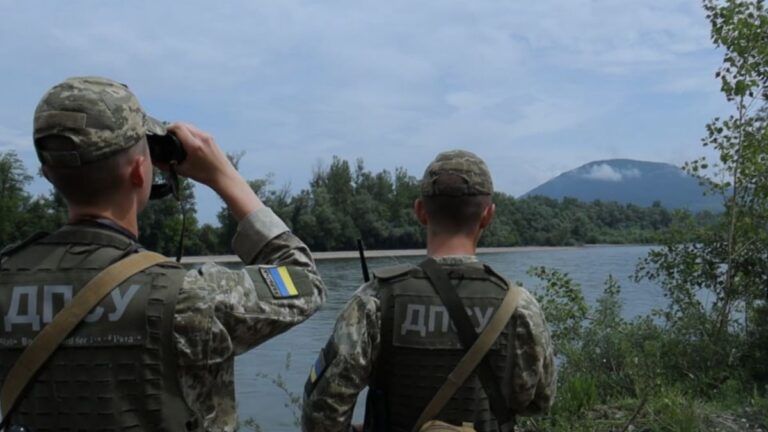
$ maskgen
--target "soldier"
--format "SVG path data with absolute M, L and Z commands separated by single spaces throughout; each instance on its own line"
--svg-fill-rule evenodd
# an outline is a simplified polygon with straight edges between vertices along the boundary
M 374 279 L 356 292 L 338 318 L 332 336 L 321 352 L 306 383 L 302 418 L 303 430 L 311 432 L 348 431 L 358 393 L 369 386 L 364 430 L 369 431 L 412 431 L 420 415 L 464 354 L 460 340 L 443 302 L 421 267 L 401 265 L 374 271 Z M 449 277 L 450 289 L 457 293 L 476 331 L 482 331 L 512 285 L 487 265 L 482 264 L 475 256 L 478 240 L 494 215 L 495 208 L 491 200 L 493 189 L 490 174 L 485 163 L 473 153 L 457 150 L 439 154 L 427 168 L 421 183 L 421 197 L 414 204 L 415 216 L 427 229 L 427 253 Z M 547 410 L 553 402 L 556 384 L 556 373 L 550 336 L 540 307 L 531 294 L 521 288 L 515 288 L 522 290 L 517 308 L 484 361 L 458 390 L 435 418 L 454 425 L 471 422 L 478 431 L 508 430 L 514 425 L 514 415 L 530 415 Z
M 247 267 L 233 271 L 211 263 L 189 272 L 171 261 L 154 265 L 120 283 L 82 321 L 29 382 L 10 415 L 6 406 L 1 407 L 6 422 L 21 430 L 105 430 L 234 431 L 238 427 L 234 391 L 234 358 L 310 317 L 325 300 L 325 290 L 308 249 L 254 193 L 210 135 L 189 124 L 164 125 L 145 114 L 134 95 L 123 85 L 105 78 L 83 77 L 66 79 L 48 91 L 37 106 L 34 119 L 34 143 L 45 176 L 62 195 L 68 206 L 69 222 L 51 235 L 38 235 L 3 252 L 0 276 L 0 311 L 4 317 L 0 342 L 0 383 L 14 381 L 9 372 L 24 349 L 101 269 L 139 253 L 137 215 L 148 202 L 154 173 L 146 136 L 174 133 L 188 155 L 176 168 L 178 173 L 211 187 L 224 201 L 240 224 L 231 245 Z

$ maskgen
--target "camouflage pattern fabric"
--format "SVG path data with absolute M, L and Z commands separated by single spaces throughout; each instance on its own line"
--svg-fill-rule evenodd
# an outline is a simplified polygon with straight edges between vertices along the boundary
M 244 262 L 254 265 L 241 270 L 231 270 L 215 264 L 208 264 L 187 273 L 179 294 L 174 323 L 174 335 L 179 359 L 179 378 L 182 392 L 188 404 L 203 419 L 205 431 L 233 431 L 237 429 L 234 377 L 234 356 L 249 350 L 308 318 L 325 301 L 325 288 L 307 248 L 269 208 L 261 208 L 241 221 L 233 243 L 235 250 Z M 283 298 L 271 295 L 266 282 L 257 269 L 283 265 L 290 273 L 298 295 Z
M 493 186 L 491 176 L 487 166 L 483 160 L 473 153 L 465 150 L 453 150 L 438 154 L 434 160 L 427 167 L 421 182 L 421 196 L 460 196 L 493 195 Z
M 329 343 L 335 355 L 315 382 L 306 386 L 312 390 L 304 395 L 302 429 L 308 432 L 339 432 L 348 430 L 358 395 L 369 383 L 381 350 L 381 326 L 380 291 L 376 278 L 360 288 L 353 296 L 339 316 Z M 529 292 L 524 289 L 512 322 L 516 321 L 518 325 L 514 330 L 516 336 L 515 351 L 509 356 L 513 363 L 510 367 L 511 374 L 502 378 L 502 391 L 510 395 L 510 407 L 517 415 L 532 415 L 546 411 L 553 403 L 556 391 L 556 370 L 554 360 L 554 350 L 547 326 L 540 306 Z M 438 258 L 440 264 L 458 264 L 478 261 L 473 255 Z
M 133 146 L 148 134 L 165 135 L 166 129 L 162 123 L 146 115 L 135 96 L 126 85 L 105 78 L 95 77 L 73 77 L 53 86 L 42 98 L 35 111 L 33 133 L 38 156 L 42 164 L 47 165 L 75 167 L 106 158 Z M 70 138 L 75 148 L 61 149 L 48 149 L 39 147 L 38 139 L 51 135 L 58 135 Z

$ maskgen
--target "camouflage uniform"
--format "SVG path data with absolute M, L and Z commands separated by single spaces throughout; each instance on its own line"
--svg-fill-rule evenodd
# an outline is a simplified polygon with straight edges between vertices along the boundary
M 382 316 L 387 316 L 381 305 L 385 295 L 380 278 L 376 277 L 357 291 L 338 317 L 332 336 L 320 356 L 307 381 L 304 399 L 302 422 L 304 431 L 318 432 L 347 431 L 350 425 L 353 409 L 359 394 L 366 386 L 372 385 L 382 359 Z M 529 292 L 523 289 L 521 299 L 507 327 L 513 340 L 506 355 L 508 366 L 498 377 L 503 393 L 507 395 L 509 409 L 517 415 L 529 415 L 544 412 L 553 404 L 556 388 L 556 372 L 552 342 L 540 306 Z M 441 154 L 427 169 L 422 184 L 422 196 L 433 196 L 491 195 L 493 188 L 485 164 L 470 152 L 455 151 Z M 442 267 L 449 269 L 470 266 L 481 266 L 475 256 L 458 255 L 436 258 Z
M 234 385 L 234 356 L 247 351 L 303 321 L 315 312 L 325 299 L 325 289 L 307 247 L 299 240 L 271 210 L 265 208 L 254 212 L 241 222 L 233 243 L 236 252 L 245 263 L 254 264 L 288 266 L 290 270 L 306 274 L 304 286 L 296 286 L 301 296 L 293 298 L 274 299 L 257 266 L 236 271 L 213 264 L 206 264 L 198 270 L 188 272 L 179 294 L 174 324 L 174 335 L 179 357 L 179 382 L 188 405 L 205 419 L 205 429 L 211 431 L 234 431 L 237 425 Z M 297 285 L 301 279 L 293 278 Z
M 215 264 L 208 264 L 186 273 L 180 286 L 173 319 L 173 341 L 177 352 L 178 380 L 186 404 L 203 422 L 203 429 L 209 431 L 233 431 L 237 429 L 237 421 L 234 386 L 234 356 L 246 352 L 308 318 L 325 301 L 325 289 L 308 249 L 269 208 L 261 208 L 251 213 L 240 222 L 232 244 L 234 251 L 247 266 L 241 270 L 231 270 Z M 145 114 L 134 95 L 123 85 L 104 78 L 85 77 L 65 80 L 46 93 L 35 112 L 34 138 L 39 159 L 44 165 L 69 168 L 74 168 L 98 161 L 136 145 L 148 134 L 167 134 L 163 124 Z M 269 275 L 276 266 L 291 277 L 290 295 L 276 292 L 274 276 Z M 71 139 L 70 147 L 46 147 L 37 140 L 50 135 L 64 136 Z M 97 228 L 119 232 L 130 240 L 136 242 L 132 234 L 112 224 L 95 221 Z

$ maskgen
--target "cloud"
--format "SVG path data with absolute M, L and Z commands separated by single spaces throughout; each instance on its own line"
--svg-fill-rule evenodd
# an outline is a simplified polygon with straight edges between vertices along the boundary
M 563 1 L 543 1 L 532 7 L 519 3 L 520 16 L 535 24 L 524 24 L 520 27 L 533 46 L 544 51 L 550 61 L 566 68 L 585 69 L 610 74 L 628 74 L 665 69 L 672 63 L 685 59 L 687 55 L 710 47 L 708 39 L 708 28 L 703 11 L 698 3 L 685 0 L 649 0 L 628 2 L 624 0 L 567 0 Z
M 669 160 L 696 152 L 703 124 L 719 113 L 694 98 L 718 92 L 711 78 L 719 57 L 709 42 L 708 26 L 699 2 L 687 0 L 544 0 L 536 2 L 427 1 L 396 0 L 380 3 L 350 1 L 211 2 L 192 0 L 179 5 L 147 0 L 96 3 L 86 0 L 27 2 L 0 2 L 0 58 L 13 59 L 4 65 L 0 111 L 0 148 L 30 149 L 31 139 L 19 130 L 28 130 L 35 104 L 47 87 L 69 75 L 102 74 L 128 83 L 148 110 L 158 118 L 190 121 L 213 133 L 226 151 L 246 150 L 243 173 L 251 179 L 275 171 L 275 183 L 305 187 L 315 160 L 336 155 L 350 160 L 361 156 L 372 171 L 402 166 L 412 173 L 420 173 L 437 151 L 456 147 L 472 149 L 493 163 L 502 190 L 521 193 L 556 171 L 611 157 Z M 217 207 L 200 200 L 199 208 Z M 648 125 L 638 134 L 637 123 Z
M 639 170 L 635 168 L 625 169 L 618 169 L 604 163 L 590 166 L 587 171 L 579 174 L 578 175 L 584 178 L 602 181 L 619 182 L 626 179 L 641 177 L 641 174 Z

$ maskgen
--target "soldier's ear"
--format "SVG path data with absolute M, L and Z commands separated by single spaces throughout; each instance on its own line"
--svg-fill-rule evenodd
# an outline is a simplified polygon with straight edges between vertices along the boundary
M 480 225 L 481 230 L 486 228 L 492 221 L 495 214 L 495 204 L 492 203 L 484 209 L 481 216 Z
M 421 198 L 417 198 L 414 202 L 414 213 L 417 219 L 421 224 L 426 226 L 428 223 L 428 219 L 424 203 Z
M 147 182 L 152 182 L 151 175 L 148 179 L 147 175 L 147 171 L 144 166 L 146 161 L 146 155 L 139 155 L 132 159 L 130 163 L 129 172 L 128 174 L 130 183 L 134 186 L 138 188 L 143 188 Z

